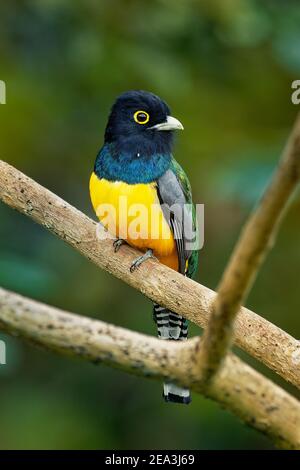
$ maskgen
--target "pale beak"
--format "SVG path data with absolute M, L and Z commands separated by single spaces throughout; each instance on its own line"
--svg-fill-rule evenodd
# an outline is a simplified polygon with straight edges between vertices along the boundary
M 171 116 L 167 116 L 167 118 L 165 122 L 157 124 L 147 129 L 153 130 L 153 129 L 161 131 L 179 130 L 183 130 L 184 128 L 181 122 L 177 119 Z

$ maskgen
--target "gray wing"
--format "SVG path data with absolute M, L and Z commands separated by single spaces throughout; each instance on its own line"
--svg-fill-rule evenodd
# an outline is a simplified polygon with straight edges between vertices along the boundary
M 186 263 L 191 253 L 191 251 L 187 249 L 186 245 L 193 237 L 193 219 L 192 212 L 188 209 L 186 197 L 181 185 L 173 171 L 169 169 L 157 180 L 157 190 L 163 213 L 173 233 L 177 248 L 179 263 L 179 272 L 185 275 L 186 267 Z

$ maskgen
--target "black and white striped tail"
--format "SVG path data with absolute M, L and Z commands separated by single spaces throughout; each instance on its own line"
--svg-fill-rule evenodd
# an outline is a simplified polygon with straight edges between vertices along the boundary
M 187 320 L 180 315 L 169 310 L 154 303 L 153 306 L 153 314 L 154 320 L 157 326 L 158 334 L 158 338 L 165 340 L 187 340 L 188 328 Z M 190 391 L 171 383 L 164 383 L 163 396 L 166 401 L 171 402 L 187 404 L 191 401 Z

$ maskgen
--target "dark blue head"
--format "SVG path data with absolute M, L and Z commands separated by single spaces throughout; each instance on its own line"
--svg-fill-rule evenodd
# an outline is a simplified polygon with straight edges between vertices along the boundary
M 105 133 L 105 143 L 96 161 L 95 171 L 98 175 L 111 180 L 118 179 L 128 182 L 145 182 L 154 180 L 165 172 L 170 162 L 174 130 L 183 128 L 182 124 L 176 119 L 170 116 L 170 110 L 167 104 L 157 96 L 149 92 L 141 91 L 129 91 L 119 96 L 112 107 Z
M 105 136 L 105 142 L 126 142 L 126 145 L 133 147 L 141 145 L 144 147 L 140 150 L 163 152 L 171 152 L 172 140 L 174 129 L 182 128 L 182 125 L 176 119 L 170 119 L 170 110 L 167 104 L 157 96 L 149 92 L 141 91 L 130 91 L 124 93 L 118 97 L 112 108 L 106 129 Z

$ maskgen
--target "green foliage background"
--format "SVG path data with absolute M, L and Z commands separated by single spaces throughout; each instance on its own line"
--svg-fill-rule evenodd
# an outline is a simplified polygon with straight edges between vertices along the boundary
M 110 106 L 118 94 L 129 89 L 147 89 L 163 97 L 170 105 L 174 115 L 184 123 L 185 131 L 179 135 L 175 155 L 190 176 L 195 202 L 206 203 L 205 245 L 200 255 L 199 282 L 215 288 L 243 222 L 270 177 L 297 111 L 291 100 L 291 81 L 300 78 L 300 4 L 295 1 L 213 0 L 209 1 L 135 0 L 31 0 L 23 1 L 11 0 L 0 5 L 0 78 L 7 82 L 7 104 L 0 107 L 0 156 L 93 217 L 88 194 L 88 181 L 97 151 L 102 144 L 103 132 Z M 272 448 L 268 440 L 246 427 L 216 404 L 195 395 L 189 407 L 165 404 L 161 397 L 161 384 L 135 378 L 120 372 L 56 356 L 2 335 L 7 342 L 7 365 L 0 368 L 0 448 L 94 449 L 99 448 L 213 449 Z M 150 334 L 155 334 L 149 302 L 140 294 L 98 269 L 67 246 L 25 218 L 0 204 L 0 286 L 69 310 Z M 296 197 L 287 216 L 276 246 L 262 270 L 248 303 L 250 307 L 298 338 L 300 334 L 298 283 L 300 264 L 299 235 L 299 201 Z M 243 354 L 243 358 L 266 373 L 265 369 Z M 283 382 L 267 372 L 278 384 Z M 193 327 L 193 335 L 200 332 Z

